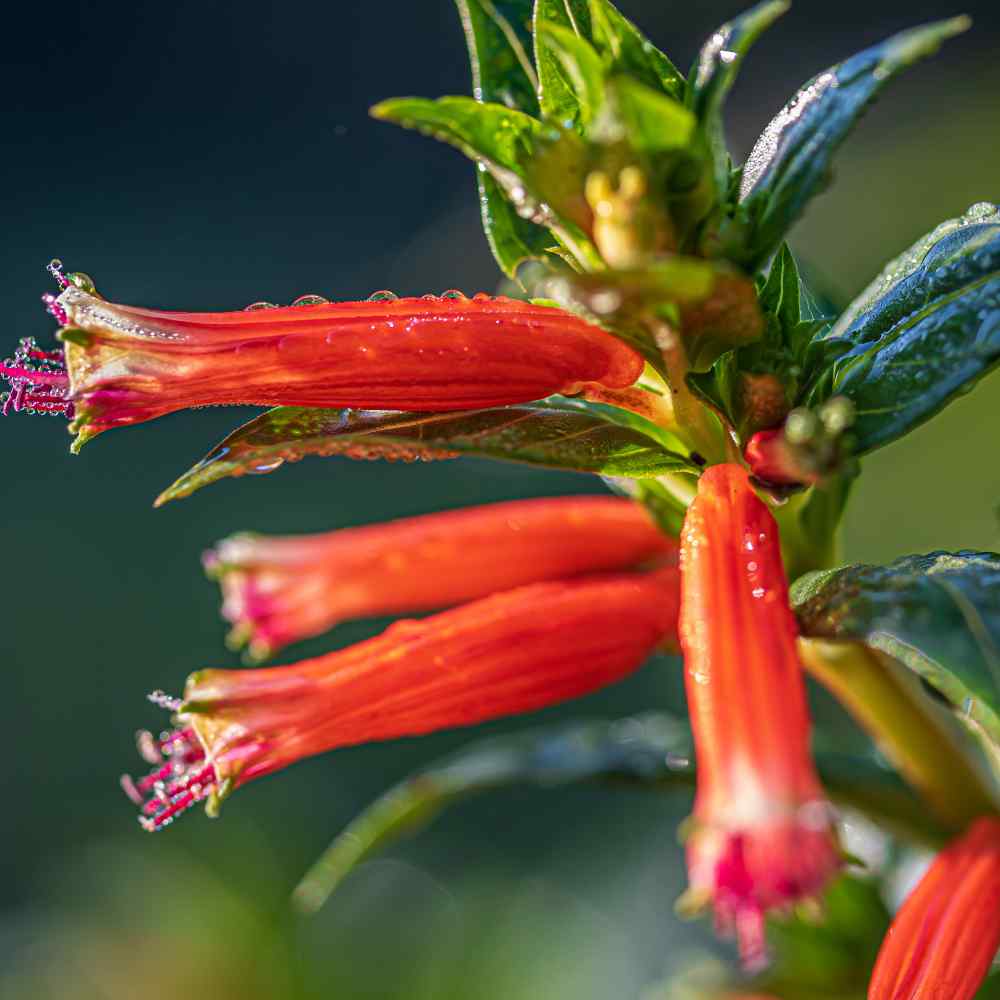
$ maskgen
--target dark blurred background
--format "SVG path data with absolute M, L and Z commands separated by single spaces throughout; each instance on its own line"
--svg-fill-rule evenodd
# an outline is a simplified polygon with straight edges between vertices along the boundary
M 149 506 L 155 494 L 249 413 L 220 409 L 174 415 L 133 431 L 109 433 L 72 458 L 61 421 L 13 417 L 4 422 L 4 673 L 0 931 L 0 996 L 7 998 L 325 997 L 636 998 L 696 948 L 708 947 L 707 927 L 678 924 L 671 906 L 684 881 L 674 831 L 688 799 L 597 787 L 497 793 L 456 807 L 426 833 L 357 872 L 314 921 L 296 924 L 284 910 L 287 892 L 333 834 L 388 784 L 474 735 L 466 732 L 343 751 L 310 761 L 236 795 L 215 824 L 196 813 L 156 838 L 141 833 L 115 779 L 138 765 L 131 734 L 162 723 L 143 696 L 155 686 L 177 691 L 191 669 L 236 664 L 222 646 L 217 594 L 198 569 L 201 549 L 233 530 L 310 531 L 507 498 L 600 490 L 596 480 L 470 461 L 411 466 L 314 459 L 259 480 L 228 481 L 159 512 Z M 468 68 L 459 23 L 450 0 L 262 4 L 179 0 L 171 4 L 34 4 L 8 9 L 0 42 L 3 238 L 0 276 L 8 341 L 52 331 L 38 298 L 52 286 L 43 267 L 53 255 L 92 275 L 107 298 L 143 306 L 228 310 L 262 298 L 285 303 L 306 292 L 357 299 L 384 287 L 401 294 L 497 288 L 497 273 L 480 232 L 471 166 L 451 150 L 366 117 L 367 106 L 388 95 L 468 93 Z M 753 50 L 729 107 L 730 137 L 739 156 L 794 89 L 816 71 L 900 28 L 966 10 L 976 28 L 894 84 L 842 152 L 835 189 L 816 202 L 793 243 L 833 295 L 845 301 L 914 238 L 978 200 L 1000 198 L 1000 10 L 992 0 L 801 1 Z M 873 561 L 936 547 L 1000 547 L 1000 464 L 996 460 L 1000 383 L 995 376 L 929 426 L 868 459 L 846 530 L 846 557 Z M 664 658 L 618 687 L 560 710 L 481 728 L 496 733 L 573 715 L 604 717 L 681 704 L 678 664 Z M 742 7 L 731 0 L 684 4 L 623 0 L 621 5 L 680 66 L 689 65 L 703 37 Z M 308 655 L 371 634 L 381 623 L 363 623 L 295 649 Z

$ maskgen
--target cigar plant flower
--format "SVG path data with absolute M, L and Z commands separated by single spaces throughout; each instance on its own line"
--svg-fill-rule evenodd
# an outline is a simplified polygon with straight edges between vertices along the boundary
M 602 777 L 679 795 L 694 786 L 693 815 L 683 827 L 692 909 L 712 908 L 718 931 L 736 938 L 742 963 L 710 996 L 859 997 L 870 979 L 870 999 L 971 998 L 1000 943 L 1000 685 L 1000 554 L 968 550 L 905 556 L 888 565 L 841 565 L 839 525 L 864 457 L 925 422 L 1000 364 L 1000 209 L 982 201 L 940 224 L 899 256 L 838 314 L 806 285 L 786 237 L 828 179 L 836 152 L 868 104 L 901 73 L 971 26 L 964 16 L 905 30 L 817 74 L 779 108 L 744 162 L 736 165 L 724 141 L 723 104 L 749 49 L 789 4 L 767 0 L 712 33 L 687 77 L 608 0 L 456 0 L 471 55 L 473 95 L 383 100 L 372 115 L 445 141 L 474 162 L 483 225 L 507 294 L 374 295 L 340 303 L 309 294 L 282 308 L 265 302 L 198 313 L 113 304 L 85 274 L 49 265 L 59 289 L 42 297 L 58 328 L 54 344 L 26 337 L 0 366 L 4 409 L 68 417 L 75 448 L 104 431 L 168 415 L 196 429 L 198 406 L 265 406 L 162 492 L 156 505 L 179 500 L 223 478 L 270 471 L 307 457 L 422 460 L 468 457 L 586 473 L 616 495 L 524 500 L 303 535 L 233 534 L 204 558 L 223 591 L 223 614 L 254 662 L 352 617 L 435 613 L 391 625 L 374 638 L 286 666 L 197 670 L 177 698 L 154 694 L 175 728 L 138 737 L 150 774 L 122 782 L 146 829 L 161 829 L 198 802 L 212 814 L 233 790 L 318 753 L 524 714 L 595 691 L 632 673 L 651 655 L 663 681 L 685 679 L 687 719 L 655 714 L 524 734 L 470 749 L 392 789 L 341 836 L 295 895 L 316 909 L 352 865 L 457 796 L 509 782 L 557 783 Z M 895 861 L 873 865 L 862 882 L 850 847 L 859 819 L 888 843 L 947 846 L 891 923 L 880 890 Z M 852 715 L 868 739 L 849 753 L 821 715 L 811 721 L 807 673 Z

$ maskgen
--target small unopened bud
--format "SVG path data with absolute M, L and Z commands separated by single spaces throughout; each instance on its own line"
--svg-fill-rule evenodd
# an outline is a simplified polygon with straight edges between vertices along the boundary
M 855 416 L 855 406 L 850 400 L 842 396 L 835 396 L 826 402 L 819 410 L 819 416 L 827 433 L 833 436 L 841 434 L 853 424 Z
M 816 438 L 822 427 L 820 420 L 814 412 L 805 408 L 798 408 L 789 412 L 784 428 L 786 440 L 793 445 L 806 445 Z

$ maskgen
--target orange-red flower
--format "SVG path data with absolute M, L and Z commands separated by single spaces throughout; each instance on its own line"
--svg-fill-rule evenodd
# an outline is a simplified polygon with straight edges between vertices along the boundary
M 971 1000 L 985 977 L 1000 945 L 1000 818 L 981 818 L 939 855 L 898 911 L 880 950 L 869 987 L 868 1000 L 910 1000 L 917 997 L 932 1000 Z
M 399 622 L 374 639 L 293 666 L 248 670 L 204 670 L 189 677 L 183 702 L 165 704 L 175 710 L 179 729 L 156 742 L 146 733 L 139 744 L 156 769 L 140 781 L 124 780 L 125 789 L 141 807 L 143 824 L 150 829 L 161 827 L 194 803 L 208 798 L 211 805 L 245 782 L 317 753 L 342 746 L 422 734 L 532 710 L 592 691 L 630 674 L 676 627 L 678 597 L 677 570 L 669 567 L 649 574 L 629 573 L 527 585 L 422 620 Z
M 810 729 L 802 670 L 796 654 L 796 626 L 789 606 L 776 522 L 750 486 L 747 473 L 735 465 L 719 465 L 705 472 L 684 523 L 681 539 L 682 594 L 679 633 L 685 660 L 686 688 L 696 750 L 698 780 L 692 827 L 687 846 L 691 896 L 698 903 L 712 901 L 720 931 L 736 933 L 744 961 L 753 966 L 764 957 L 764 914 L 816 894 L 839 865 L 839 856 L 830 813 L 810 755 Z
M 234 626 L 230 637 L 236 646 L 248 641 L 251 659 L 262 659 L 288 643 L 319 634 L 343 620 L 370 615 L 402 613 L 446 607 L 525 584 L 594 572 L 627 569 L 649 559 L 672 560 L 678 545 L 659 530 L 644 507 L 630 500 L 612 497 L 563 497 L 507 502 L 404 519 L 384 524 L 338 530 L 322 534 L 279 537 L 241 534 L 225 539 L 205 555 L 206 569 L 220 581 L 224 599 L 222 613 Z
M 477 409 L 530 401 L 558 392 L 576 392 L 592 382 L 619 389 L 634 383 L 644 365 L 636 351 L 606 331 L 561 310 L 504 298 L 449 296 L 332 303 L 309 296 L 292 306 L 217 313 L 167 312 L 113 304 L 70 282 L 48 306 L 62 325 L 66 370 L 60 373 L 46 357 L 4 367 L 0 374 L 13 385 L 14 408 L 29 407 L 36 395 L 46 407 L 70 402 L 78 444 L 111 427 L 130 425 L 188 407 L 221 404 L 293 405 L 427 411 Z

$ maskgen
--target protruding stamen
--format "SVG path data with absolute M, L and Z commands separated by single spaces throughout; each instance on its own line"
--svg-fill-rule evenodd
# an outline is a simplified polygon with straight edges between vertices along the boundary
M 168 711 L 175 712 L 180 710 L 183 703 L 182 699 L 168 695 L 161 690 L 155 690 L 147 696 L 148 700 L 156 706 Z
M 49 273 L 56 281 L 59 285 L 61 289 L 65 289 L 70 283 L 63 272 L 63 262 L 57 258 L 53 258 L 49 263 L 46 268 Z
M 45 293 L 41 297 L 46 309 L 56 320 L 60 326 L 64 326 L 68 325 L 68 315 L 65 309 L 59 302 L 56 296 L 50 293 Z
M 204 752 L 192 729 L 183 729 L 165 733 L 157 740 L 147 730 L 137 733 L 137 744 L 141 755 L 156 766 L 138 781 L 127 775 L 121 777 L 121 787 L 130 800 L 140 809 L 139 823 L 146 829 L 152 831 L 168 825 L 179 814 L 211 795 L 215 788 L 217 780 L 214 765 L 206 763 Z M 158 702 L 180 703 L 159 692 L 154 692 Z
M 73 405 L 69 397 L 69 384 L 62 350 L 42 350 L 32 338 L 26 337 L 21 339 L 13 357 L 0 363 L 0 377 L 10 385 L 10 391 L 2 395 L 2 413 L 6 416 L 11 410 L 18 412 L 61 414 L 72 417 Z

